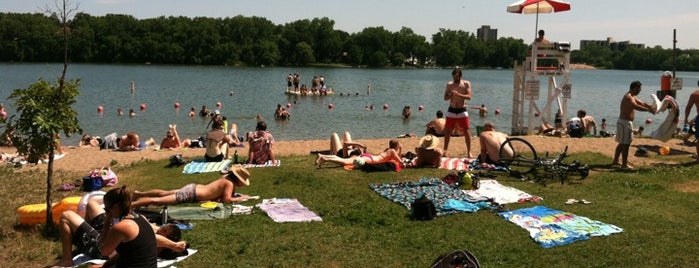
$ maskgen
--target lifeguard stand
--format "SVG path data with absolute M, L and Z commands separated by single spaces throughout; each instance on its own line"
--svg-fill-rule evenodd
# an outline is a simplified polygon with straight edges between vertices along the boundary
M 512 119 L 512 135 L 528 135 L 543 122 L 551 124 L 552 120 L 551 106 L 556 102 L 556 111 L 561 110 L 561 118 L 565 122 L 567 115 L 567 100 L 571 98 L 572 85 L 569 80 L 570 72 L 570 42 L 547 42 L 545 43 L 532 43 L 530 54 L 521 66 L 515 61 Z M 540 98 L 540 87 L 541 81 L 548 82 L 546 101 L 542 110 L 537 103 Z M 525 115 L 525 104 L 528 100 L 528 111 Z

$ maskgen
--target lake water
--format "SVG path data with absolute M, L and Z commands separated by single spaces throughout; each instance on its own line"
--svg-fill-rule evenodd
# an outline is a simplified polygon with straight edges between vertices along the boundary
M 71 64 L 68 70 L 69 78 L 81 78 L 80 95 L 74 108 L 78 112 L 79 122 L 85 134 L 104 136 L 112 132 L 123 133 L 134 130 L 143 138 L 153 137 L 158 141 L 164 136 L 169 124 L 177 124 L 181 138 L 191 138 L 206 134 L 207 119 L 188 116 L 190 106 L 200 110 L 202 104 L 216 110 L 216 103 L 221 103 L 220 111 L 229 121 L 238 124 L 240 133 L 253 130 L 256 123 L 255 116 L 260 112 L 268 123 L 268 128 L 278 140 L 326 139 L 334 132 L 350 131 L 355 139 L 368 138 L 386 138 L 408 133 L 423 134 L 425 123 L 434 118 L 436 110 L 446 110 L 447 102 L 443 100 L 445 85 L 451 78 L 451 69 L 394 69 L 386 70 L 342 68 L 247 68 L 216 66 L 103 65 L 85 64 Z M 579 109 L 585 109 L 599 122 L 605 117 L 611 126 L 616 122 L 620 100 L 634 79 L 643 82 L 642 100 L 650 101 L 650 95 L 660 88 L 661 71 L 579 70 L 571 70 L 572 97 L 568 102 L 568 118 Z M 472 108 L 484 104 L 491 111 L 486 118 L 479 118 L 472 109 L 472 125 L 479 125 L 492 120 L 501 131 L 507 132 L 511 129 L 513 70 L 464 70 L 464 78 L 471 81 L 473 88 Z M 0 64 L 0 95 L 12 115 L 14 109 L 6 98 L 15 88 L 25 88 L 40 78 L 53 81 L 61 74 L 61 64 L 6 64 Z M 288 73 L 300 73 L 303 83 L 309 84 L 314 75 L 323 75 L 327 85 L 335 90 L 335 95 L 319 97 L 315 96 L 302 97 L 284 95 Z M 678 92 L 678 100 L 683 109 L 689 94 L 695 89 L 699 72 L 678 72 L 677 76 L 684 79 L 684 89 Z M 277 104 L 290 104 L 291 121 L 274 121 L 273 114 Z M 652 130 L 665 118 L 666 114 L 638 113 L 636 122 L 639 126 L 648 117 L 654 121 L 647 129 Z M 408 119 L 401 119 L 401 109 L 407 105 L 412 107 L 412 116 Z M 542 82 L 542 99 L 537 102 L 543 109 L 546 84 Z M 65 138 L 64 144 L 76 144 L 79 137 Z M 134 109 L 138 115 L 130 119 L 128 115 L 129 109 Z M 130 82 L 135 80 L 135 94 L 131 95 Z M 127 115 L 117 116 L 117 108 L 122 108 Z M 366 85 L 372 86 L 372 94 L 366 95 Z M 364 109 L 372 104 L 375 108 L 369 112 Z M 97 112 L 99 105 L 105 109 L 102 114 Z M 174 108 L 175 102 L 180 104 L 180 110 Z M 141 104 L 146 104 L 146 110 L 140 110 Z M 495 109 L 502 111 L 498 116 L 494 114 Z M 418 106 L 423 106 L 425 111 L 419 111 Z M 331 103 L 335 108 L 327 109 Z

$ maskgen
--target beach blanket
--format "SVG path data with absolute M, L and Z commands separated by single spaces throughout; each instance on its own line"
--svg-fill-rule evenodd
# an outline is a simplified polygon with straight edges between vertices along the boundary
M 276 222 L 303 222 L 322 221 L 322 218 L 317 215 L 304 206 L 296 199 L 282 198 L 280 199 L 275 198 L 271 199 L 264 199 L 262 203 L 257 205 L 256 206 L 266 212 L 269 217 Z
M 472 199 L 478 200 L 485 199 L 492 199 L 494 203 L 502 205 L 505 204 L 531 201 L 534 202 L 538 202 L 542 200 L 542 198 L 537 196 L 533 196 L 525 192 L 512 187 L 501 185 L 497 180 L 480 180 L 480 185 L 479 189 L 473 190 L 461 190 Z
M 183 173 L 188 174 L 203 173 L 214 172 L 218 172 L 229 167 L 231 163 L 231 159 L 225 159 L 219 162 L 206 162 L 205 159 L 196 159 L 186 165 L 183 170 Z
M 469 171 L 469 167 L 470 163 L 475 159 L 464 158 L 442 157 L 439 169 L 455 170 L 462 171 L 460 170 Z
M 278 159 L 274 161 L 270 160 L 263 164 L 243 164 L 243 167 L 248 168 L 268 167 L 279 167 L 281 164 L 281 160 L 278 160 Z
M 170 267 L 174 267 L 173 265 L 177 262 L 181 261 L 194 254 L 198 252 L 198 250 L 192 249 L 187 249 L 188 253 L 187 255 L 178 257 L 173 260 L 169 260 L 158 258 L 157 263 L 158 268 Z M 98 264 L 102 264 L 106 262 L 106 260 L 98 259 L 93 259 L 83 254 L 78 254 L 73 259 L 74 266 L 70 267 L 77 267 L 83 264 L 87 263 Z
M 171 219 L 178 220 L 208 220 L 223 219 L 232 216 L 232 206 L 225 206 L 219 203 L 217 207 L 213 209 L 208 209 L 197 206 L 172 206 L 168 207 L 168 215 Z
M 665 96 L 662 101 L 658 100 L 657 96 L 655 94 L 651 94 L 655 102 L 654 106 L 657 107 L 656 112 L 663 112 L 667 110 L 668 113 L 665 119 L 658 128 L 651 133 L 651 137 L 652 137 L 661 141 L 666 142 L 671 139 L 674 135 L 679 121 L 679 105 L 673 97 L 669 95 Z
M 490 208 L 490 205 L 484 202 L 470 202 L 469 197 L 458 188 L 444 182 L 438 178 L 423 178 L 418 181 L 404 181 L 382 184 L 373 184 L 369 187 L 380 195 L 390 200 L 401 204 L 410 209 L 413 201 L 423 192 L 426 197 L 434 202 L 437 216 L 466 212 L 475 212 L 483 208 Z
M 527 230 L 532 238 L 544 248 L 550 248 L 556 246 L 569 244 L 581 240 L 587 240 L 591 237 L 598 236 L 606 236 L 611 234 L 623 232 L 623 229 L 613 225 L 604 223 L 570 213 L 557 210 L 542 206 L 527 208 L 498 213 L 498 215 L 511 222 Z

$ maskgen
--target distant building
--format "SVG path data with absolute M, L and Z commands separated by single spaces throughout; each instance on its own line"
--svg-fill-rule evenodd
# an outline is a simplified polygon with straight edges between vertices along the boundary
M 625 41 L 619 42 L 615 41 L 612 37 L 609 37 L 605 40 L 580 40 L 580 48 L 581 50 L 590 45 L 595 45 L 604 47 L 608 47 L 612 50 L 618 51 L 622 51 L 626 49 L 631 47 L 640 48 L 645 48 L 645 44 L 636 44 L 629 41 Z
M 483 41 L 496 41 L 497 39 L 497 29 L 491 29 L 490 25 L 483 25 L 478 29 L 477 30 L 477 39 Z

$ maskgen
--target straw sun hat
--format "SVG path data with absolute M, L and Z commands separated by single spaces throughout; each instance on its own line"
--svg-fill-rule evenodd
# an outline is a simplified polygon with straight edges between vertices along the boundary
M 419 145 L 421 149 L 431 150 L 436 149 L 439 143 L 439 139 L 436 136 L 432 135 L 425 135 L 427 136 L 423 136 L 419 141 Z
M 228 175 L 227 174 L 228 179 L 233 180 L 234 178 L 238 180 L 247 186 L 250 184 L 249 180 L 250 174 L 248 170 L 242 166 L 240 165 L 234 165 L 229 168 Z

